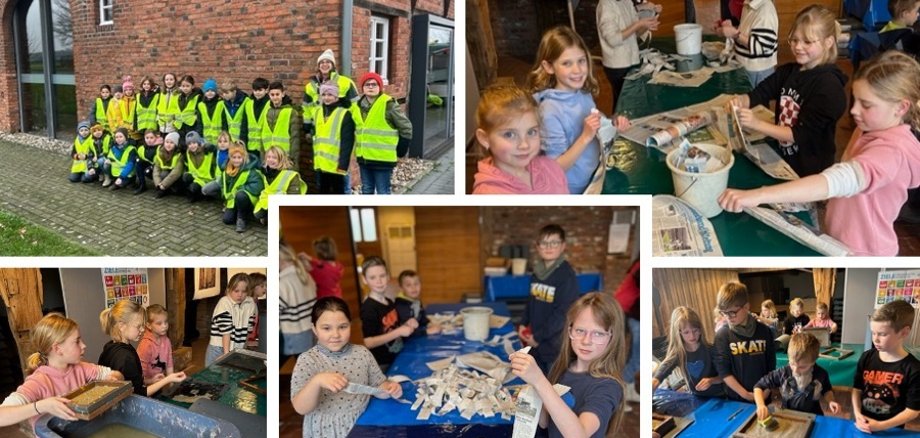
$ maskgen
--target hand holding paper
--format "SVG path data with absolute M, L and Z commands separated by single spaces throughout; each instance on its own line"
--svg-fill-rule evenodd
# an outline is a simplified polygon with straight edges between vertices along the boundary
M 530 347 L 525 347 L 509 356 L 512 373 L 528 383 L 533 385 L 541 379 L 546 379 L 536 362 L 534 357 L 529 354 Z
M 400 384 L 392 381 L 386 380 L 378 387 L 383 391 L 385 391 L 386 395 L 393 398 L 397 399 L 401 398 L 402 394 L 402 388 Z M 374 395 L 379 398 L 389 398 L 379 393 Z
M 341 374 L 332 372 L 316 374 L 313 378 L 321 387 L 333 393 L 337 393 L 347 387 L 349 382 L 345 376 Z

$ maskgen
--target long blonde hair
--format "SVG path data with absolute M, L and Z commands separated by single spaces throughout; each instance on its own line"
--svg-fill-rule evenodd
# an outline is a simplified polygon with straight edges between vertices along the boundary
M 823 48 L 823 41 L 830 36 L 834 39 L 829 49 L 825 50 L 819 65 L 835 63 L 837 58 L 837 42 L 840 38 L 841 30 L 839 23 L 836 20 L 836 15 L 826 7 L 821 5 L 814 4 L 805 8 L 798 13 L 795 18 L 788 36 L 791 39 L 796 31 L 800 31 L 802 35 L 809 39 L 814 38 Z
M 99 316 L 100 322 L 103 332 L 110 336 L 115 342 L 126 342 L 117 326 L 119 322 L 126 324 L 130 322 L 132 317 L 139 314 L 144 319 L 145 313 L 144 308 L 140 305 L 130 300 L 124 299 L 115 303 L 115 305 L 102 311 Z
M 598 95 L 599 87 L 593 71 L 593 63 L 590 51 L 587 45 L 577 32 L 566 26 L 557 26 L 544 33 L 540 43 L 535 61 L 527 80 L 528 87 L 532 93 L 555 87 L 557 82 L 554 76 L 546 72 L 542 64 L 544 60 L 550 64 L 558 59 L 566 49 L 573 47 L 581 49 L 587 58 L 587 77 L 581 90 L 592 95 Z
M 776 319 L 778 316 L 777 312 L 776 307 L 773 301 L 769 299 L 768 299 L 766 300 L 765 300 L 761 303 L 761 307 L 767 309 L 771 312 L 771 316 L 769 316 L 769 318 Z M 764 317 L 763 313 L 761 316 Z
M 859 80 L 865 81 L 879 98 L 891 102 L 898 102 L 906 99 L 909 104 L 908 110 L 903 117 L 904 121 L 912 126 L 915 130 L 920 129 L 920 81 L 920 64 L 913 58 L 900 51 L 892 50 L 885 52 L 868 62 L 861 65 L 854 77 L 854 81 Z
M 63 343 L 73 332 L 79 328 L 76 322 L 59 313 L 49 313 L 42 318 L 32 329 L 30 337 L 30 341 L 36 352 L 31 354 L 27 360 L 27 374 L 30 374 L 43 365 L 48 365 L 48 355 L 55 345 Z
M 625 391 L 626 387 L 622 379 L 621 373 L 626 364 L 627 351 L 629 347 L 625 342 L 624 334 L 626 323 L 624 314 L 619 304 L 611 295 L 597 292 L 593 292 L 584 295 L 571 306 L 566 314 L 565 331 L 562 335 L 562 343 L 559 355 L 549 372 L 548 378 L 551 383 L 557 383 L 573 362 L 577 360 L 568 331 L 580 313 L 586 309 L 591 309 L 595 322 L 610 332 L 611 336 L 605 349 L 600 356 L 589 363 L 588 372 L 592 377 L 614 379 Z M 622 419 L 624 401 L 619 404 L 611 419 L 608 430 L 618 430 Z
M 279 247 L 279 258 L 288 262 L 292 263 L 295 268 L 298 277 L 302 283 L 307 284 L 309 275 L 299 257 L 295 254 L 293 249 L 282 242 Z
M 693 309 L 683 306 L 679 306 L 672 311 L 668 339 L 668 347 L 665 360 L 667 363 L 676 359 L 677 365 L 687 379 L 690 375 L 686 367 L 687 361 L 687 351 L 682 337 L 680 332 L 685 325 L 689 325 L 694 328 L 700 330 L 700 337 L 699 341 L 702 346 L 709 347 L 705 334 L 700 316 Z
M 290 158 L 284 150 L 277 146 L 274 145 L 265 150 L 265 156 L 270 152 L 275 153 L 278 158 L 279 168 L 280 169 L 284 170 L 293 168 L 293 164 Z M 263 166 L 267 168 L 267 163 Z

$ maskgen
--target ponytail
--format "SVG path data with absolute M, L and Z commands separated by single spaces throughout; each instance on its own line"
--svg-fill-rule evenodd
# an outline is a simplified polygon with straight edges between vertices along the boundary
M 125 340 L 116 325 L 120 322 L 127 324 L 134 315 L 140 314 L 143 320 L 145 313 L 144 308 L 140 305 L 130 300 L 125 299 L 117 302 L 110 308 L 104 309 L 100 314 L 100 323 L 103 331 L 112 338 L 115 342 L 124 342 Z
M 59 313 L 50 313 L 42 318 L 35 326 L 32 331 L 30 340 L 32 345 L 36 351 L 29 356 L 27 360 L 27 374 L 30 374 L 43 365 L 48 365 L 48 353 L 50 353 L 55 345 L 64 343 L 66 340 L 78 327 L 77 323 Z

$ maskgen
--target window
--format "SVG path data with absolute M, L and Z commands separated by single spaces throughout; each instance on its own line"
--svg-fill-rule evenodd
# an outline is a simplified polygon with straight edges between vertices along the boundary
M 366 208 L 354 209 L 350 210 L 352 234 L 355 242 L 373 242 L 377 240 L 377 236 L 375 212 L 374 208 Z
M 100 20 L 100 25 L 109 25 L 114 24 L 113 19 L 113 0 L 99 0 Z
M 387 77 L 388 54 L 389 40 L 389 20 L 383 17 L 373 16 L 371 18 L 370 45 L 369 66 L 369 70 L 378 74 L 383 78 Z

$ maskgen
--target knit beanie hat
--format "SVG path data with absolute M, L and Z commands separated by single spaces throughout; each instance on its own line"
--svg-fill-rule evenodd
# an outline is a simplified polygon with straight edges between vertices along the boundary
M 186 139 L 186 144 L 192 143 L 196 143 L 203 146 L 203 142 L 201 136 L 195 131 L 191 131 L 186 134 L 185 141 Z
M 174 145 L 178 145 L 180 136 L 179 136 L 178 132 L 172 132 L 168 134 L 167 134 L 164 141 L 168 141 L 173 143 Z
M 90 128 L 90 124 L 88 121 L 84 120 L 84 121 L 79 122 L 77 126 L 77 130 L 79 131 L 79 130 L 84 128 L 88 129 Z
M 377 82 L 378 86 L 382 89 L 383 85 L 383 81 L 380 75 L 374 72 L 367 72 L 360 77 L 359 82 L 361 89 L 368 80 L 373 80 Z
M 124 80 L 122 85 L 122 89 L 125 91 L 132 90 L 133 92 L 134 88 L 134 84 L 132 79 L 130 75 L 124 77 Z
M 113 93 L 119 93 L 123 92 L 123 86 L 121 85 L 116 84 L 113 88 Z
M 94 133 L 98 131 L 104 131 L 104 129 L 102 125 L 98 123 L 91 125 L 90 132 L 93 133 Z
M 319 64 L 322 60 L 326 60 L 330 61 L 335 67 L 335 60 L 333 51 L 330 49 L 326 49 L 317 59 L 317 64 Z
M 202 92 L 206 92 L 210 90 L 217 92 L 218 88 L 217 84 L 215 79 L 211 78 L 208 78 L 204 83 L 202 87 Z
M 320 85 L 320 95 L 328 93 L 338 96 L 339 90 L 338 84 L 334 81 L 327 81 Z

